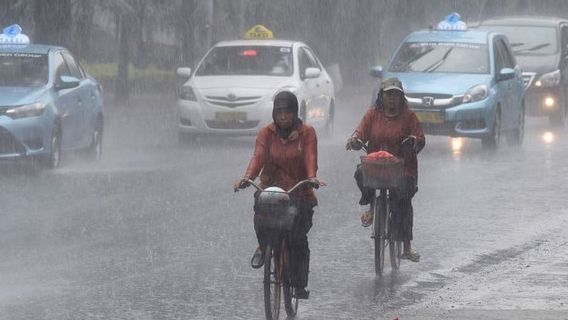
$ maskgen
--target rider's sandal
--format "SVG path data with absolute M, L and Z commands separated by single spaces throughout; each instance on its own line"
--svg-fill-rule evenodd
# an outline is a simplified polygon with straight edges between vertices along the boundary
M 361 219 L 361 223 L 363 227 L 368 227 L 372 225 L 373 221 L 373 216 L 370 211 L 366 211 L 362 214 Z
M 409 260 L 413 262 L 419 262 L 420 260 L 420 254 L 416 251 L 412 249 L 408 252 L 405 252 L 401 255 L 401 259 L 405 259 Z
M 260 246 L 259 246 L 255 251 L 252 258 L 251 259 L 251 264 L 252 268 L 256 269 L 261 268 L 264 264 L 264 255 L 262 250 Z

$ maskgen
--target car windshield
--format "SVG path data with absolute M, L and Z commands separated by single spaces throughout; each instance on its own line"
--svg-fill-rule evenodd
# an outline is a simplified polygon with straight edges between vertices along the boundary
M 391 64 L 389 71 L 396 72 L 446 73 L 462 73 L 485 74 L 489 73 L 489 66 L 487 48 L 486 44 L 457 43 L 449 42 L 408 42 L 403 45 L 396 55 Z
M 258 75 L 281 76 L 290 76 L 293 70 L 292 59 L 292 47 L 268 46 L 228 46 L 214 48 L 203 61 L 196 72 L 196 76 L 229 75 Z
M 0 86 L 13 87 L 32 87 L 45 85 L 48 81 L 48 62 L 47 55 L 43 54 L 19 53 L 0 53 Z
M 526 26 L 504 26 L 488 25 L 479 27 L 482 29 L 500 32 L 507 36 L 514 54 L 521 55 L 549 55 L 557 52 L 557 38 L 556 29 L 552 27 Z

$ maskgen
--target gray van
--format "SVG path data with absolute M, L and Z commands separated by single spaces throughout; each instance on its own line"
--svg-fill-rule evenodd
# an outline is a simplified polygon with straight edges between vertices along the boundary
M 479 29 L 495 31 L 505 34 L 508 38 L 516 59 L 523 71 L 523 79 L 526 90 L 525 99 L 527 116 L 548 116 L 552 125 L 563 125 L 566 119 L 568 100 L 568 20 L 554 17 L 509 16 L 494 18 L 480 22 Z

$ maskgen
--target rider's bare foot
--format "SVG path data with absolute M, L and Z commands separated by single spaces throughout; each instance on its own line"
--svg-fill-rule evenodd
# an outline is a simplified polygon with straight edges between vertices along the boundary
M 361 222 L 363 227 L 369 227 L 373 222 L 373 215 L 370 211 L 366 211 L 362 214 L 361 218 Z

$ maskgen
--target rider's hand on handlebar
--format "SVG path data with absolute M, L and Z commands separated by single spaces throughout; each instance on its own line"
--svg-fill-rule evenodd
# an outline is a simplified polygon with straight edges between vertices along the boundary
M 416 136 L 412 135 L 410 135 L 401 142 L 402 147 L 403 146 L 412 148 L 414 151 L 416 148 L 416 143 L 417 139 Z
M 310 183 L 313 187 L 313 188 L 317 189 L 321 186 L 325 186 L 327 185 L 326 182 L 325 182 L 314 177 L 309 179 Z
M 250 186 L 250 182 L 246 181 L 250 178 L 246 177 L 244 177 L 236 181 L 234 185 L 234 192 L 238 192 L 240 188 L 241 189 L 244 189 L 249 186 Z
M 346 150 L 358 150 L 362 149 L 363 146 L 361 142 L 356 136 L 351 136 L 347 141 L 346 146 Z

